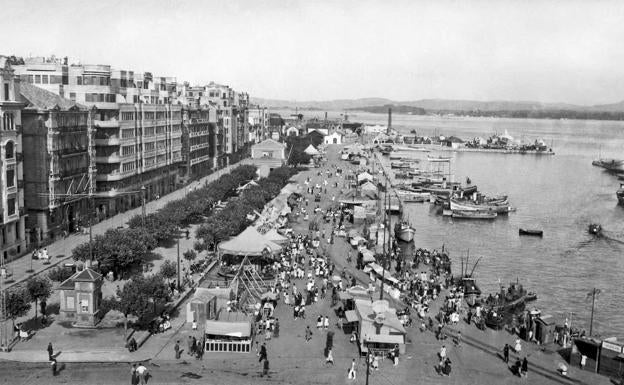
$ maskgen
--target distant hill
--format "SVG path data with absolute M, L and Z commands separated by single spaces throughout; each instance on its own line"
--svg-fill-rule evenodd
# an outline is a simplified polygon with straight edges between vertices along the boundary
M 491 111 L 526 111 L 530 112 L 551 110 L 555 111 L 567 110 L 571 111 L 612 112 L 624 112 L 624 101 L 617 103 L 600 105 L 586 106 L 562 103 L 544 103 L 533 101 L 484 101 L 462 100 L 432 99 L 425 99 L 413 101 L 395 101 L 383 98 L 340 99 L 325 101 L 293 101 L 256 98 L 251 97 L 251 103 L 276 108 L 293 108 L 325 110 L 329 111 L 352 110 L 369 111 L 373 107 L 383 107 L 391 105 L 395 107 L 416 107 L 424 109 L 428 112 Z
M 400 105 L 393 105 L 388 104 L 381 106 L 372 106 L 353 108 L 345 109 L 348 110 L 353 110 L 369 112 L 374 113 L 387 113 L 390 107 L 394 113 L 403 114 L 420 115 L 424 115 L 427 113 L 425 109 L 420 107 Z

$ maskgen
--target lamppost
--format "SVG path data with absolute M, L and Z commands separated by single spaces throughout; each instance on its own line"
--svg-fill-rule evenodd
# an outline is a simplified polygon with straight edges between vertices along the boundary
M 146 194 L 146 187 L 143 185 L 142 185 L 140 191 L 141 189 L 142 197 L 142 226 L 144 230 L 145 228 L 145 222 L 146 210 L 145 206 Z
M 181 282 L 180 261 L 180 228 L 178 225 L 176 233 L 177 239 L 177 287 L 179 293 L 181 289 Z

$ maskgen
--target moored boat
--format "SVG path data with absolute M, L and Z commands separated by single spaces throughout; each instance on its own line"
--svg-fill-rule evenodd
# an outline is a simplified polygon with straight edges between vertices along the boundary
M 487 220 L 496 218 L 498 214 L 495 212 L 471 211 L 452 210 L 452 218 L 459 219 L 485 219 Z
M 604 168 L 606 170 L 618 173 L 624 173 L 624 160 L 620 159 L 608 159 L 602 158 L 604 159 L 599 159 L 592 162 L 592 165 Z
M 481 204 L 472 202 L 467 200 L 465 201 L 454 199 L 450 199 L 450 209 L 454 211 L 473 212 L 493 213 L 502 214 L 508 213 L 511 210 L 507 201 L 497 202 L 490 202 Z
M 537 236 L 541 237 L 543 236 L 543 232 L 542 230 L 534 229 L 526 229 L 520 228 L 519 231 L 519 235 Z
M 620 184 L 620 188 L 616 191 L 616 195 L 618 202 L 618 204 L 624 206 L 624 184 Z
M 431 196 L 431 194 L 427 192 L 417 192 L 413 191 L 401 190 L 397 189 L 396 192 L 399 198 L 404 202 L 425 202 L 429 200 Z
M 601 225 L 599 224 L 593 223 L 591 224 L 590 224 L 588 228 L 588 232 L 593 235 L 601 235 L 602 229 Z
M 414 239 L 415 230 L 410 224 L 405 221 L 400 221 L 402 222 L 397 223 L 395 227 L 395 236 L 400 240 L 404 242 L 410 242 Z

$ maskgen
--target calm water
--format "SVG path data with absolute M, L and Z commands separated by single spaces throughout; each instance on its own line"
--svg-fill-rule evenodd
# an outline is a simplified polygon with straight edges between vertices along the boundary
M 537 292 L 539 299 L 533 304 L 547 314 L 553 314 L 562 319 L 571 316 L 573 326 L 589 327 L 591 300 L 586 300 L 587 293 L 594 287 L 601 288 L 602 294 L 597 298 L 593 332 L 606 336 L 624 337 L 624 313 L 621 309 L 624 291 L 621 281 L 624 277 L 624 208 L 617 206 L 615 194 L 619 184 L 615 177 L 591 165 L 591 161 L 599 156 L 624 157 L 624 122 L 493 119 L 448 119 L 401 115 L 393 115 L 393 126 L 406 134 L 415 128 L 420 135 L 446 134 L 467 138 L 477 136 L 487 137 L 495 132 L 503 133 L 507 129 L 510 135 L 530 141 L 541 138 L 548 144 L 552 143 L 556 156 L 538 156 L 511 154 L 452 153 L 452 169 L 456 180 L 464 181 L 467 175 L 486 195 L 507 194 L 517 212 L 489 221 L 457 221 L 437 214 L 430 204 L 409 204 L 407 211 L 410 219 L 417 230 L 416 247 L 439 248 L 444 244 L 451 253 L 456 271 L 460 269 L 460 257 L 469 250 L 472 262 L 482 256 L 475 273 L 484 292 L 498 291 L 499 283 L 507 284 L 517 278 L 529 289 Z M 348 116 L 351 121 L 385 124 L 388 117 L 376 114 L 358 113 Z M 610 238 L 597 240 L 586 232 L 590 222 L 600 222 Z M 519 227 L 544 229 L 544 238 L 518 237 Z M 424 158 L 426 153 L 414 156 Z

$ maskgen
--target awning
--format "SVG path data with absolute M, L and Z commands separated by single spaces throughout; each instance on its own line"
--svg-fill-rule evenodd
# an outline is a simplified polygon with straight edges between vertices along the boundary
M 359 320 L 358 315 L 357 317 L 357 312 L 353 310 L 349 310 L 345 312 L 345 314 L 346 322 L 349 323 L 354 322 L 358 322 Z
M 211 335 L 222 336 L 236 337 L 243 338 L 251 336 L 251 326 L 250 322 L 227 322 L 207 320 L 205 326 L 205 334 Z
M 362 250 L 363 260 L 364 264 L 365 263 L 375 262 L 375 260 L 373 252 L 367 249 L 363 249 L 365 250 Z

